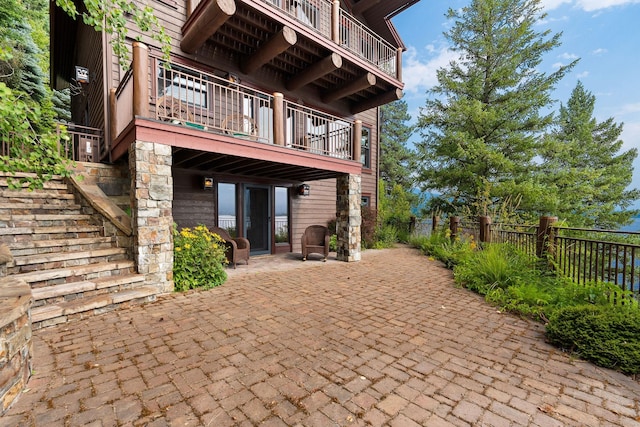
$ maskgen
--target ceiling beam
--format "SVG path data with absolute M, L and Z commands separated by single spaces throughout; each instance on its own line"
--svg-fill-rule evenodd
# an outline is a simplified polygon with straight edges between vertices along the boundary
M 252 73 L 265 64 L 285 51 L 297 42 L 297 35 L 295 31 L 289 27 L 286 26 L 277 33 L 269 40 L 260 47 L 259 47 L 257 51 L 241 64 L 241 69 L 243 73 L 248 74 Z
M 326 103 L 330 103 L 334 101 L 345 97 L 375 85 L 376 83 L 376 77 L 372 73 L 368 72 L 365 75 L 334 90 L 326 93 L 322 96 L 322 101 Z
M 352 11 L 355 15 L 359 15 L 379 3 L 380 3 L 381 0 L 359 0 L 353 7 Z
M 324 58 L 292 77 L 286 84 L 286 88 L 289 90 L 296 90 L 312 82 L 317 80 L 342 67 L 342 57 L 336 53 L 332 53 L 331 55 Z
M 232 16 L 236 13 L 236 6 L 234 0 L 209 0 L 201 9 L 197 8 L 195 12 L 182 29 L 183 37 L 180 47 L 183 51 L 189 53 L 193 53 L 211 36 L 216 33 L 221 26 Z
M 395 101 L 401 99 L 403 94 L 401 89 L 396 89 L 383 93 L 375 97 L 367 99 L 359 103 L 353 105 L 351 109 L 351 113 L 355 114 Z

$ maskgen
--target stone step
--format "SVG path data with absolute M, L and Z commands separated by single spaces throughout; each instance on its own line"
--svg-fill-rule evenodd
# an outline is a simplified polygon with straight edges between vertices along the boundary
M 21 215 L 9 214 L 0 214 L 0 227 L 14 228 L 31 227 L 71 226 L 72 225 L 88 225 L 91 220 L 91 215 L 76 213 L 70 214 L 25 214 Z
M 15 274 L 12 276 L 31 284 L 33 288 L 41 287 L 36 285 L 50 283 L 58 278 L 68 282 L 90 280 L 114 274 L 105 274 L 108 272 L 118 271 L 122 274 L 128 274 L 133 272 L 134 262 L 130 260 L 116 260 L 118 261 L 96 263 L 83 265 L 75 266 L 23 273 Z
M 10 251 L 14 257 L 26 256 L 54 252 L 71 252 L 83 250 L 89 250 L 102 249 L 115 246 L 117 239 L 113 236 L 100 236 L 96 237 L 65 239 L 56 239 L 34 240 L 8 244 Z
M 71 261 L 83 259 L 89 260 L 93 258 L 100 258 L 125 255 L 127 252 L 125 248 L 112 247 L 108 248 L 84 251 L 56 252 L 19 257 L 14 255 L 13 266 L 19 266 L 41 264 L 65 261 Z M 9 263 L 7 266 L 12 267 Z M 85 264 L 89 264 L 88 260 Z
M 85 236 L 80 236 L 77 234 L 88 233 L 96 233 L 102 230 L 101 226 L 92 225 L 70 226 L 51 226 L 39 227 L 35 226 L 21 227 L 0 227 L 0 236 L 15 235 L 54 234 L 73 234 L 72 236 L 68 236 L 68 238 L 79 237 L 87 237 Z
M 36 203 L 28 203 L 24 202 L 14 203 L 6 203 L 2 201 L 5 199 L 0 199 L 0 215 L 17 215 L 40 214 L 46 214 L 50 212 L 55 212 L 58 214 L 81 214 L 81 205 L 73 203 L 58 204 Z
M 43 190 L 60 190 L 67 191 L 67 184 L 63 180 L 62 176 L 58 176 L 49 181 L 48 181 L 43 184 Z M 6 175 L 0 175 L 0 187 L 9 188 L 8 179 Z M 12 177 L 14 181 L 18 181 L 20 177 L 28 176 L 28 174 L 15 175 L 17 176 Z M 29 184 L 25 183 L 20 185 L 24 189 L 28 189 L 28 185 Z M 12 191 L 17 191 L 16 189 Z
M 73 318 L 81 318 L 85 316 L 98 314 L 110 311 L 124 305 L 139 304 L 154 301 L 159 293 L 158 289 L 153 286 L 141 286 L 136 288 L 112 293 L 102 294 L 86 298 L 82 298 L 57 304 L 51 304 L 33 308 L 31 312 L 32 325 L 33 329 L 38 329 L 44 327 L 66 322 Z
M 131 287 L 135 284 L 139 284 L 145 280 L 143 275 L 139 274 L 126 274 L 128 275 L 110 276 L 84 281 L 74 282 L 32 289 L 32 295 L 35 301 L 44 300 L 72 295 L 81 294 L 87 292 L 111 288 Z
M 28 203 L 34 200 L 41 200 L 41 203 L 55 204 L 56 203 L 64 203 L 75 200 L 74 194 L 62 192 L 41 190 L 30 191 L 20 190 L 0 190 L 0 197 L 5 199 L 5 202 L 10 203 L 18 203 L 23 200 Z

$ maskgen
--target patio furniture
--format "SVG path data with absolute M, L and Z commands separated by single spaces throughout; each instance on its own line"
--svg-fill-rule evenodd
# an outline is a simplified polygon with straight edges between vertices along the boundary
M 329 241 L 330 237 L 328 228 L 321 225 L 312 225 L 307 227 L 301 238 L 302 248 L 302 260 L 305 262 L 309 254 L 314 253 L 320 254 L 324 256 L 323 261 L 326 262 L 329 250 Z
M 232 238 L 225 229 L 218 227 L 212 227 L 210 231 L 220 236 L 225 241 L 226 249 L 226 256 L 229 263 L 232 264 L 235 270 L 237 262 L 244 261 L 247 265 L 249 264 L 250 250 L 250 243 L 248 239 L 241 237 Z
M 244 138 L 256 140 L 258 136 L 258 128 L 254 119 L 249 116 L 241 114 L 234 114 L 226 117 L 221 123 L 221 127 L 226 133 L 238 138 Z

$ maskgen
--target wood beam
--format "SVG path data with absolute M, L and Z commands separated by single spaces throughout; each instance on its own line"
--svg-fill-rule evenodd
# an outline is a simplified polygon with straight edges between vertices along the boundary
M 354 5 L 352 10 L 353 14 L 358 15 L 362 14 L 364 12 L 374 6 L 378 4 L 382 0 L 360 0 Z
M 198 7 L 194 12 L 191 19 L 186 23 L 182 30 L 183 36 L 180 47 L 183 51 L 189 53 L 193 53 L 211 36 L 216 33 L 221 26 L 236 12 L 235 0 L 209 0 L 202 8 Z
M 332 72 L 342 67 L 342 57 L 336 53 L 332 53 L 331 55 L 319 61 L 297 74 L 286 83 L 286 88 L 289 90 L 296 90 L 314 81 L 319 79 Z
M 354 114 L 356 114 L 376 107 L 382 105 L 401 99 L 403 94 L 401 89 L 395 89 L 390 91 L 383 93 L 377 96 L 356 104 L 352 106 L 351 111 Z
M 251 74 L 263 65 L 285 51 L 297 42 L 297 33 L 291 28 L 285 26 L 282 30 L 277 33 L 269 40 L 260 47 L 255 53 L 242 63 L 241 69 L 244 74 Z
M 376 76 L 369 72 L 363 76 L 332 91 L 325 93 L 322 97 L 322 101 L 326 103 L 330 103 L 334 101 L 345 97 L 375 85 L 376 83 Z

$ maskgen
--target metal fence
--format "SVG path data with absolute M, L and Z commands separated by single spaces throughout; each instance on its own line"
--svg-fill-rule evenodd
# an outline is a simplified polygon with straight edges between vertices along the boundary
M 550 217 L 542 217 L 539 225 L 493 224 L 485 217 L 480 217 L 478 221 L 461 218 L 451 222 L 451 231 L 476 237 L 481 236 L 479 241 L 495 243 L 508 243 L 531 256 L 549 260 L 552 266 L 560 273 L 579 284 L 598 282 L 615 284 L 623 291 L 631 293 L 636 299 L 640 299 L 640 232 L 560 227 L 548 221 Z M 489 231 L 484 236 L 481 230 L 486 225 Z

